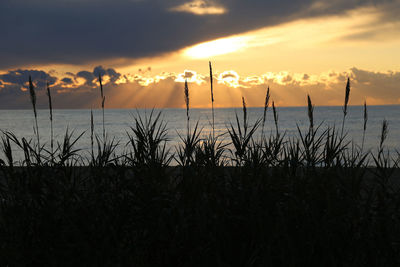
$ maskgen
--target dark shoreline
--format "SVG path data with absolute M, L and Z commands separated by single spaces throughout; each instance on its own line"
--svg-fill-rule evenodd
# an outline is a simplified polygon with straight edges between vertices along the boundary
M 98 167 L 1 167 L 0 242 L 0 265 L 5 266 L 224 266 L 373 266 L 396 266 L 400 261 L 400 188 L 400 169 L 394 169 L 391 177 L 371 177 L 377 168 L 302 168 L 295 173 L 281 167 L 271 168 L 229 167 L 163 167 L 158 168 Z

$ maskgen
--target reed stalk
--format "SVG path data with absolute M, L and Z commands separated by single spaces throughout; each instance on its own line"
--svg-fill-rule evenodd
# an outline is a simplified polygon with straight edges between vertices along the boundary
M 243 114 L 244 128 L 246 132 L 247 126 L 247 109 L 245 99 L 242 95 L 242 102 Z
M 101 101 L 102 113 L 103 130 L 103 141 L 105 141 L 105 118 L 104 113 L 105 97 L 103 92 L 103 88 L 101 76 L 99 73 L 99 79 L 101 95 L 102 103 Z
M 342 123 L 341 136 L 343 136 L 343 135 L 345 120 L 347 113 L 347 109 L 349 100 L 350 90 L 350 80 L 348 77 L 345 92 L 345 98 L 343 110 L 343 118 Z
M 361 153 L 362 153 L 364 148 L 365 138 L 366 129 L 368 117 L 367 108 L 366 100 L 364 103 L 364 112 L 363 119 L 364 117 L 363 130 L 362 142 Z
M 210 77 L 211 93 L 212 111 L 212 133 L 213 139 L 215 136 L 215 125 L 214 108 L 214 101 L 213 86 L 213 82 L 212 65 L 210 60 L 209 62 Z
M 268 110 L 269 104 L 270 94 L 270 90 L 269 85 L 268 87 L 265 99 L 264 108 L 263 116 L 262 129 L 261 138 L 263 138 L 264 134 L 264 129 L 266 118 L 267 108 Z
M 307 95 L 308 109 L 309 126 L 309 131 L 311 135 L 313 134 L 314 130 L 314 124 L 313 111 L 314 107 L 313 107 L 311 99 L 309 95 Z
M 188 86 L 187 79 L 185 81 L 184 92 L 184 96 L 186 107 L 187 124 L 187 134 L 189 137 L 190 133 L 190 124 L 189 107 L 189 90 Z
M 380 152 L 382 151 L 383 153 L 383 145 L 385 140 L 386 140 L 388 132 L 388 122 L 385 118 L 382 123 L 381 135 L 380 140 L 379 150 Z
M 276 131 L 276 132 L 277 137 L 279 133 L 278 124 L 278 116 L 275 106 L 274 101 L 272 101 L 272 106 L 273 110 L 274 120 Z
M 53 113 L 52 102 L 50 88 L 48 81 L 47 84 L 47 93 L 49 104 L 50 122 L 50 132 L 51 136 L 50 140 L 51 150 L 51 158 L 52 164 L 54 161 L 54 148 L 53 131 Z
M 37 142 L 38 152 L 40 156 L 40 137 L 39 132 L 37 119 L 36 100 L 36 95 L 31 77 L 30 75 L 29 78 L 29 87 L 30 97 L 33 108 L 36 130 L 34 127 L 34 131 L 37 137 Z
M 91 152 L 92 160 L 94 163 L 94 149 L 93 151 L 94 143 L 94 124 L 93 115 L 93 111 L 91 108 L 91 118 L 90 116 L 91 120 L 90 122 L 91 124 Z

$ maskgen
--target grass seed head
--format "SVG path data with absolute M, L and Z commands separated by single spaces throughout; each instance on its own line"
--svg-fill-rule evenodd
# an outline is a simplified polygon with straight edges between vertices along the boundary
M 366 131 L 366 129 L 368 118 L 367 105 L 365 100 L 364 105 L 364 114 L 363 118 L 364 116 L 364 121 L 363 130 Z
M 313 107 L 311 99 L 309 95 L 307 95 L 308 109 L 308 114 L 310 125 L 310 129 L 312 130 L 314 125 L 313 112 L 313 108 L 315 107 Z
M 265 122 L 266 118 L 266 113 L 269 106 L 270 94 L 270 90 L 269 85 L 268 87 L 265 99 L 264 108 L 263 119 L 263 123 Z
M 35 118 L 37 117 L 36 104 L 36 95 L 33 84 L 31 77 L 30 75 L 29 77 L 29 89 L 31 102 L 32 104 L 35 117 Z
M 345 116 L 347 115 L 347 109 L 349 100 L 350 92 L 350 78 L 348 78 L 347 81 L 345 93 L 345 98 L 343 111 Z

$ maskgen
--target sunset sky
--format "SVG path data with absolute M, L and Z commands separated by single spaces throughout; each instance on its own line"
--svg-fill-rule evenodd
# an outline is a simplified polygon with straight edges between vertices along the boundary
M 350 105 L 360 105 L 366 100 L 369 105 L 400 104 L 400 1 L 326 0 L 193 0 L 112 0 L 1 0 L 0 5 L 1 40 L 0 45 L 0 108 L 30 108 L 27 80 L 30 74 L 37 86 L 39 107 L 47 107 L 44 88 L 46 81 L 50 83 L 53 94 L 55 108 L 98 108 L 100 104 L 97 77 L 101 73 L 105 82 L 106 108 L 121 108 L 184 107 L 183 82 L 188 79 L 192 107 L 206 107 L 211 106 L 208 61 L 213 63 L 215 106 L 220 107 L 241 106 L 241 96 L 245 97 L 249 106 L 262 106 L 267 86 L 271 88 L 271 97 L 278 106 L 298 106 L 306 104 L 306 95 L 310 94 L 315 105 L 342 105 L 347 76 L 351 78 L 352 87 Z

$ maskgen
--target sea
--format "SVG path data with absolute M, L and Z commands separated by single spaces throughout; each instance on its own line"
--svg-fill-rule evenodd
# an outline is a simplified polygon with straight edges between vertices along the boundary
M 132 133 L 132 128 L 137 117 L 146 118 L 153 112 L 153 118 L 161 111 L 160 120 L 166 125 L 168 142 L 167 146 L 171 152 L 176 151 L 176 147 L 181 143 L 179 138 L 187 133 L 187 119 L 186 109 L 104 109 L 104 126 L 108 139 L 113 139 L 119 144 L 114 152 L 118 155 L 129 151 L 128 135 Z M 388 134 L 384 143 L 385 149 L 395 156 L 400 148 L 400 105 L 387 105 L 383 106 L 367 106 L 368 119 L 366 127 L 364 151 L 370 150 L 376 152 L 380 144 L 383 120 L 388 121 Z M 76 137 L 84 133 L 76 142 L 75 146 L 83 157 L 89 157 L 91 148 L 90 142 L 91 110 L 85 109 L 55 109 L 53 113 L 54 144 L 61 143 L 67 130 Z M 17 137 L 35 140 L 34 129 L 35 122 L 33 110 L 0 110 L 0 130 L 11 132 Z M 305 133 L 309 126 L 308 112 L 307 107 L 278 107 L 277 111 L 279 132 L 287 137 L 299 137 L 299 129 Z M 240 123 L 243 124 L 243 108 L 215 108 L 214 113 L 215 135 L 221 135 L 221 140 L 229 145 L 230 140 L 226 130 L 232 126 L 236 128 L 236 116 L 238 116 Z M 343 107 L 337 106 L 315 106 L 314 111 L 314 127 L 320 132 L 334 126 L 341 132 L 343 117 Z M 345 120 L 344 129 L 347 141 L 351 141 L 355 144 L 361 146 L 363 133 L 364 119 L 364 106 L 349 106 Z M 212 130 L 212 110 L 207 108 L 189 110 L 190 122 L 190 129 L 194 127 L 197 122 L 201 131 L 201 137 L 208 135 Z M 49 110 L 37 110 L 40 144 L 50 147 L 50 129 Z M 103 114 L 101 109 L 93 110 L 94 130 L 97 135 L 102 138 L 103 132 Z M 275 133 L 275 127 L 272 109 L 268 108 L 266 115 L 266 119 L 263 133 L 267 136 Z M 247 109 L 248 122 L 250 126 L 263 117 L 264 108 L 251 108 Z M 21 160 L 23 155 L 21 150 L 12 144 L 15 162 Z M 261 137 L 262 129 L 260 124 L 253 138 L 257 139 Z M 4 159 L 4 155 L 1 150 L 0 157 Z

